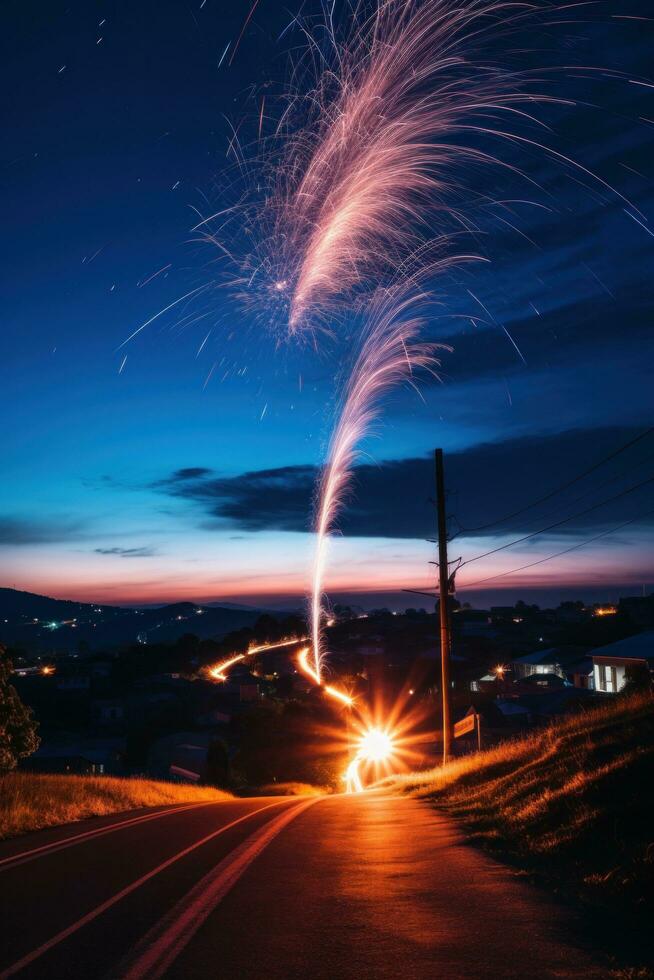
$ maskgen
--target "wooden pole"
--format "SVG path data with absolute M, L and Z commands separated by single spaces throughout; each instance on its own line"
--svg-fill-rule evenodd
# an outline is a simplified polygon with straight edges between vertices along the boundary
M 449 575 L 447 549 L 447 526 L 445 506 L 445 491 L 443 453 L 442 449 L 435 449 L 436 497 L 438 533 L 439 600 L 442 701 L 443 747 L 443 764 L 448 763 L 451 753 L 452 730 L 451 717 L 450 625 L 448 594 L 449 590 Z

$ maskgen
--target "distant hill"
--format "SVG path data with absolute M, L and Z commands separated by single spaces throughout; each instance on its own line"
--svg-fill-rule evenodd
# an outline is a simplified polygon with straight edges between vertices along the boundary
M 66 600 L 56 599 L 41 595 L 9 588 L 0 588 L 0 618 L 14 620 L 18 617 L 58 620 L 70 618 L 99 607 L 93 605 Z M 118 609 L 118 607 L 102 606 L 103 609 Z
M 129 608 L 100 604 L 79 603 L 6 588 L 0 590 L 0 643 L 25 648 L 31 651 L 77 650 L 81 642 L 93 649 L 108 649 L 136 642 L 171 643 L 187 632 L 203 638 L 220 638 L 230 632 L 253 625 L 264 611 L 256 608 L 213 605 L 199 606 L 190 602 L 182 602 L 159 607 Z

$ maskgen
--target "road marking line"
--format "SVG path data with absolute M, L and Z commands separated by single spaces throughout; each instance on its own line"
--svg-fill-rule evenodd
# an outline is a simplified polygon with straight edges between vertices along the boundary
M 22 864 L 51 852 L 81 843 L 85 840 L 99 836 L 137 824 L 202 806 L 213 805 L 217 803 L 234 802 L 231 800 L 219 800 L 179 805 L 169 809 L 152 814 L 145 814 L 123 820 L 68 837 L 0 859 L 0 872 L 10 869 L 16 865 Z
M 5 980 L 17 973 L 102 914 L 139 887 L 196 849 L 249 818 L 270 808 L 288 803 L 288 799 L 284 799 L 257 809 L 221 827 L 174 855 L 121 890 L 71 925 L 62 930 L 35 950 L 30 952 L 0 973 L 0 980 Z
M 156 980 L 164 975 L 170 966 L 190 941 L 212 912 L 257 857 L 288 824 L 321 798 L 316 797 L 302 802 L 269 822 L 251 835 L 229 855 L 221 861 L 207 874 L 157 923 L 148 932 L 114 972 L 110 973 L 112 980 Z

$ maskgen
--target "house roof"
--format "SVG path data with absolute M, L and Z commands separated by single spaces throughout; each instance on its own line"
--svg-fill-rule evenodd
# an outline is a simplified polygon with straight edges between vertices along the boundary
M 597 657 L 621 659 L 632 659 L 643 660 L 654 664 L 654 629 L 592 650 L 590 654 L 593 658 Z
M 506 701 L 497 700 L 496 704 L 498 709 L 504 716 L 517 715 L 528 715 L 530 709 L 516 700 Z
M 555 716 L 562 713 L 569 708 L 585 702 L 594 702 L 597 698 L 595 692 L 582 688 L 564 686 L 558 689 L 544 690 L 538 693 L 523 694 L 514 700 L 513 704 L 518 705 L 524 710 L 542 717 Z
M 580 660 L 587 652 L 587 647 L 569 646 L 558 646 L 534 652 L 514 659 L 511 663 L 518 664 L 529 664 L 533 665 L 550 664 L 563 665 Z
M 533 653 L 522 656 L 514 659 L 511 663 L 518 664 L 530 664 L 534 665 L 547 664 L 555 664 L 559 662 L 559 652 L 557 648 L 550 648 L 543 650 L 539 650 Z

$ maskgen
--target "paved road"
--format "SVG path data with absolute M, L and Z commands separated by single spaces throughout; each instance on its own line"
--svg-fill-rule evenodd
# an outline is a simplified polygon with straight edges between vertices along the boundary
M 607 969 L 594 963 L 575 941 L 570 915 L 465 842 L 451 822 L 417 801 L 367 794 L 317 800 L 251 799 L 122 814 L 35 834 L 0 845 L 0 980 L 10 977 L 89 980 L 196 980 L 429 980 L 608 977 Z

